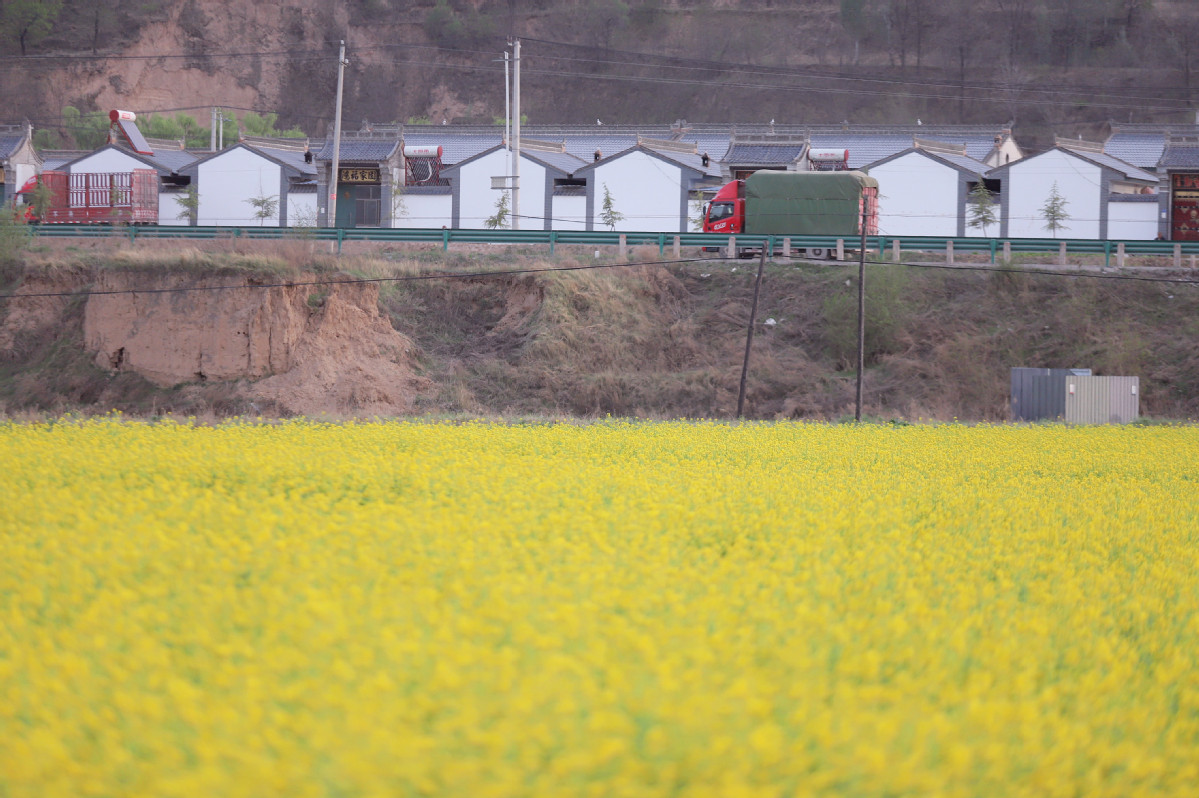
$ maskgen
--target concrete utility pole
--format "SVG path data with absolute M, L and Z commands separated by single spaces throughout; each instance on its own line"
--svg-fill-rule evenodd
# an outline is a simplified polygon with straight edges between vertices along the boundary
M 520 161 L 521 117 L 520 92 L 520 42 L 518 38 L 514 40 L 513 51 L 514 73 L 514 106 L 513 133 L 514 145 L 512 179 L 513 184 L 511 213 L 512 217 L 512 230 L 520 229 L 519 190 Z
M 336 215 L 337 193 L 341 130 L 344 66 L 348 63 L 345 57 L 345 41 L 341 40 L 338 61 L 338 71 L 334 128 L 333 151 L 329 189 L 328 218 L 328 226 L 332 227 L 336 226 Z
M 505 50 L 504 57 L 505 91 L 505 127 L 506 175 L 511 175 L 512 150 L 511 127 L 511 105 L 510 90 L 511 86 L 510 77 L 510 53 Z
M 210 137 L 210 152 L 217 152 L 217 109 L 214 105 L 211 110 Z

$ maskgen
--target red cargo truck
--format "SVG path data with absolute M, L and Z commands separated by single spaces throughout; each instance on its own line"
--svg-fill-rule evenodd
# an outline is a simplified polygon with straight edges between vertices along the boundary
M 878 234 L 878 182 L 860 171 L 816 171 L 798 172 L 763 170 L 752 173 L 744 180 L 735 180 L 723 186 L 705 208 L 703 232 L 737 235 L 743 233 L 782 236 L 837 236 L 851 246 L 860 238 L 864 222 L 866 235 Z M 831 257 L 834 251 L 829 247 L 809 248 L 806 254 L 810 257 Z M 758 248 L 738 247 L 738 253 L 744 256 L 756 254 Z
M 133 224 L 152 225 L 158 223 L 159 197 L 159 177 L 154 169 L 139 169 L 124 173 L 92 173 L 47 171 L 25 184 L 16 197 L 27 206 L 26 216 L 30 221 L 47 224 Z M 46 189 L 46 205 L 39 218 L 35 211 L 35 193 L 39 184 Z

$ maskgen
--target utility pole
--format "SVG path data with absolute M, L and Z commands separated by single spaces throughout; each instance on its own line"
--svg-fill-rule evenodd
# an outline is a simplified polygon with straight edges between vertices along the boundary
M 336 226 L 336 211 L 341 129 L 344 66 L 348 63 L 345 57 L 345 41 L 341 40 L 338 59 L 338 71 L 336 97 L 336 104 L 333 139 L 333 155 L 329 185 L 328 226 L 332 227 Z
M 214 105 L 211 110 L 210 135 L 210 152 L 217 152 L 217 109 Z
M 520 160 L 521 121 L 520 88 L 520 39 L 516 38 L 513 45 L 514 79 L 514 107 L 513 132 L 514 146 L 512 176 L 513 174 L 512 205 L 511 214 L 513 231 L 520 228 L 519 192 Z
M 754 326 L 756 322 L 756 312 L 766 256 L 766 248 L 774 243 L 772 238 L 767 242 L 763 243 L 759 261 L 758 270 L 754 286 L 754 290 L 747 333 L 747 337 L 739 390 L 736 415 L 738 419 L 743 418 L 743 411 L 749 363 L 754 331 Z
M 860 225 L 861 233 L 859 256 L 858 305 L 857 368 L 855 402 L 855 422 L 861 422 L 861 416 L 863 385 L 865 329 L 865 259 L 867 228 L 867 202 L 864 196 Z
M 505 134 L 506 166 L 505 175 L 511 175 L 512 153 L 511 124 L 510 81 L 509 73 L 510 53 L 505 50 L 504 57 L 505 87 Z

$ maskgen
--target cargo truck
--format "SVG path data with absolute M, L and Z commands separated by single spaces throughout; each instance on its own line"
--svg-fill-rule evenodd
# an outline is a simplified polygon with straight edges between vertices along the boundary
M 45 224 L 157 224 L 159 219 L 159 177 L 154 169 L 138 169 L 123 173 L 96 173 L 45 171 L 22 186 L 16 200 L 25 204 L 27 221 Z M 39 184 L 43 187 L 44 207 L 39 215 L 34 209 L 40 204 L 35 200 Z
M 863 222 L 867 236 L 878 233 L 878 181 L 859 171 L 790 171 L 762 170 L 723 186 L 705 208 L 703 231 L 734 236 L 741 234 L 777 236 L 776 252 L 782 252 L 782 237 L 823 236 L 843 239 L 846 247 L 855 247 L 861 239 Z M 830 258 L 835 256 L 835 246 L 794 248 L 812 258 Z M 760 245 L 736 246 L 739 255 L 749 257 L 760 252 Z

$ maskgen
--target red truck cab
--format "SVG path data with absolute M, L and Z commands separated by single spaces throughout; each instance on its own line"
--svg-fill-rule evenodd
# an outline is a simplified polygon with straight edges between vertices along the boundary
M 735 180 L 721 187 L 714 197 L 706 206 L 703 222 L 703 232 L 708 233 L 738 234 L 744 229 L 745 207 L 745 188 L 743 180 Z

